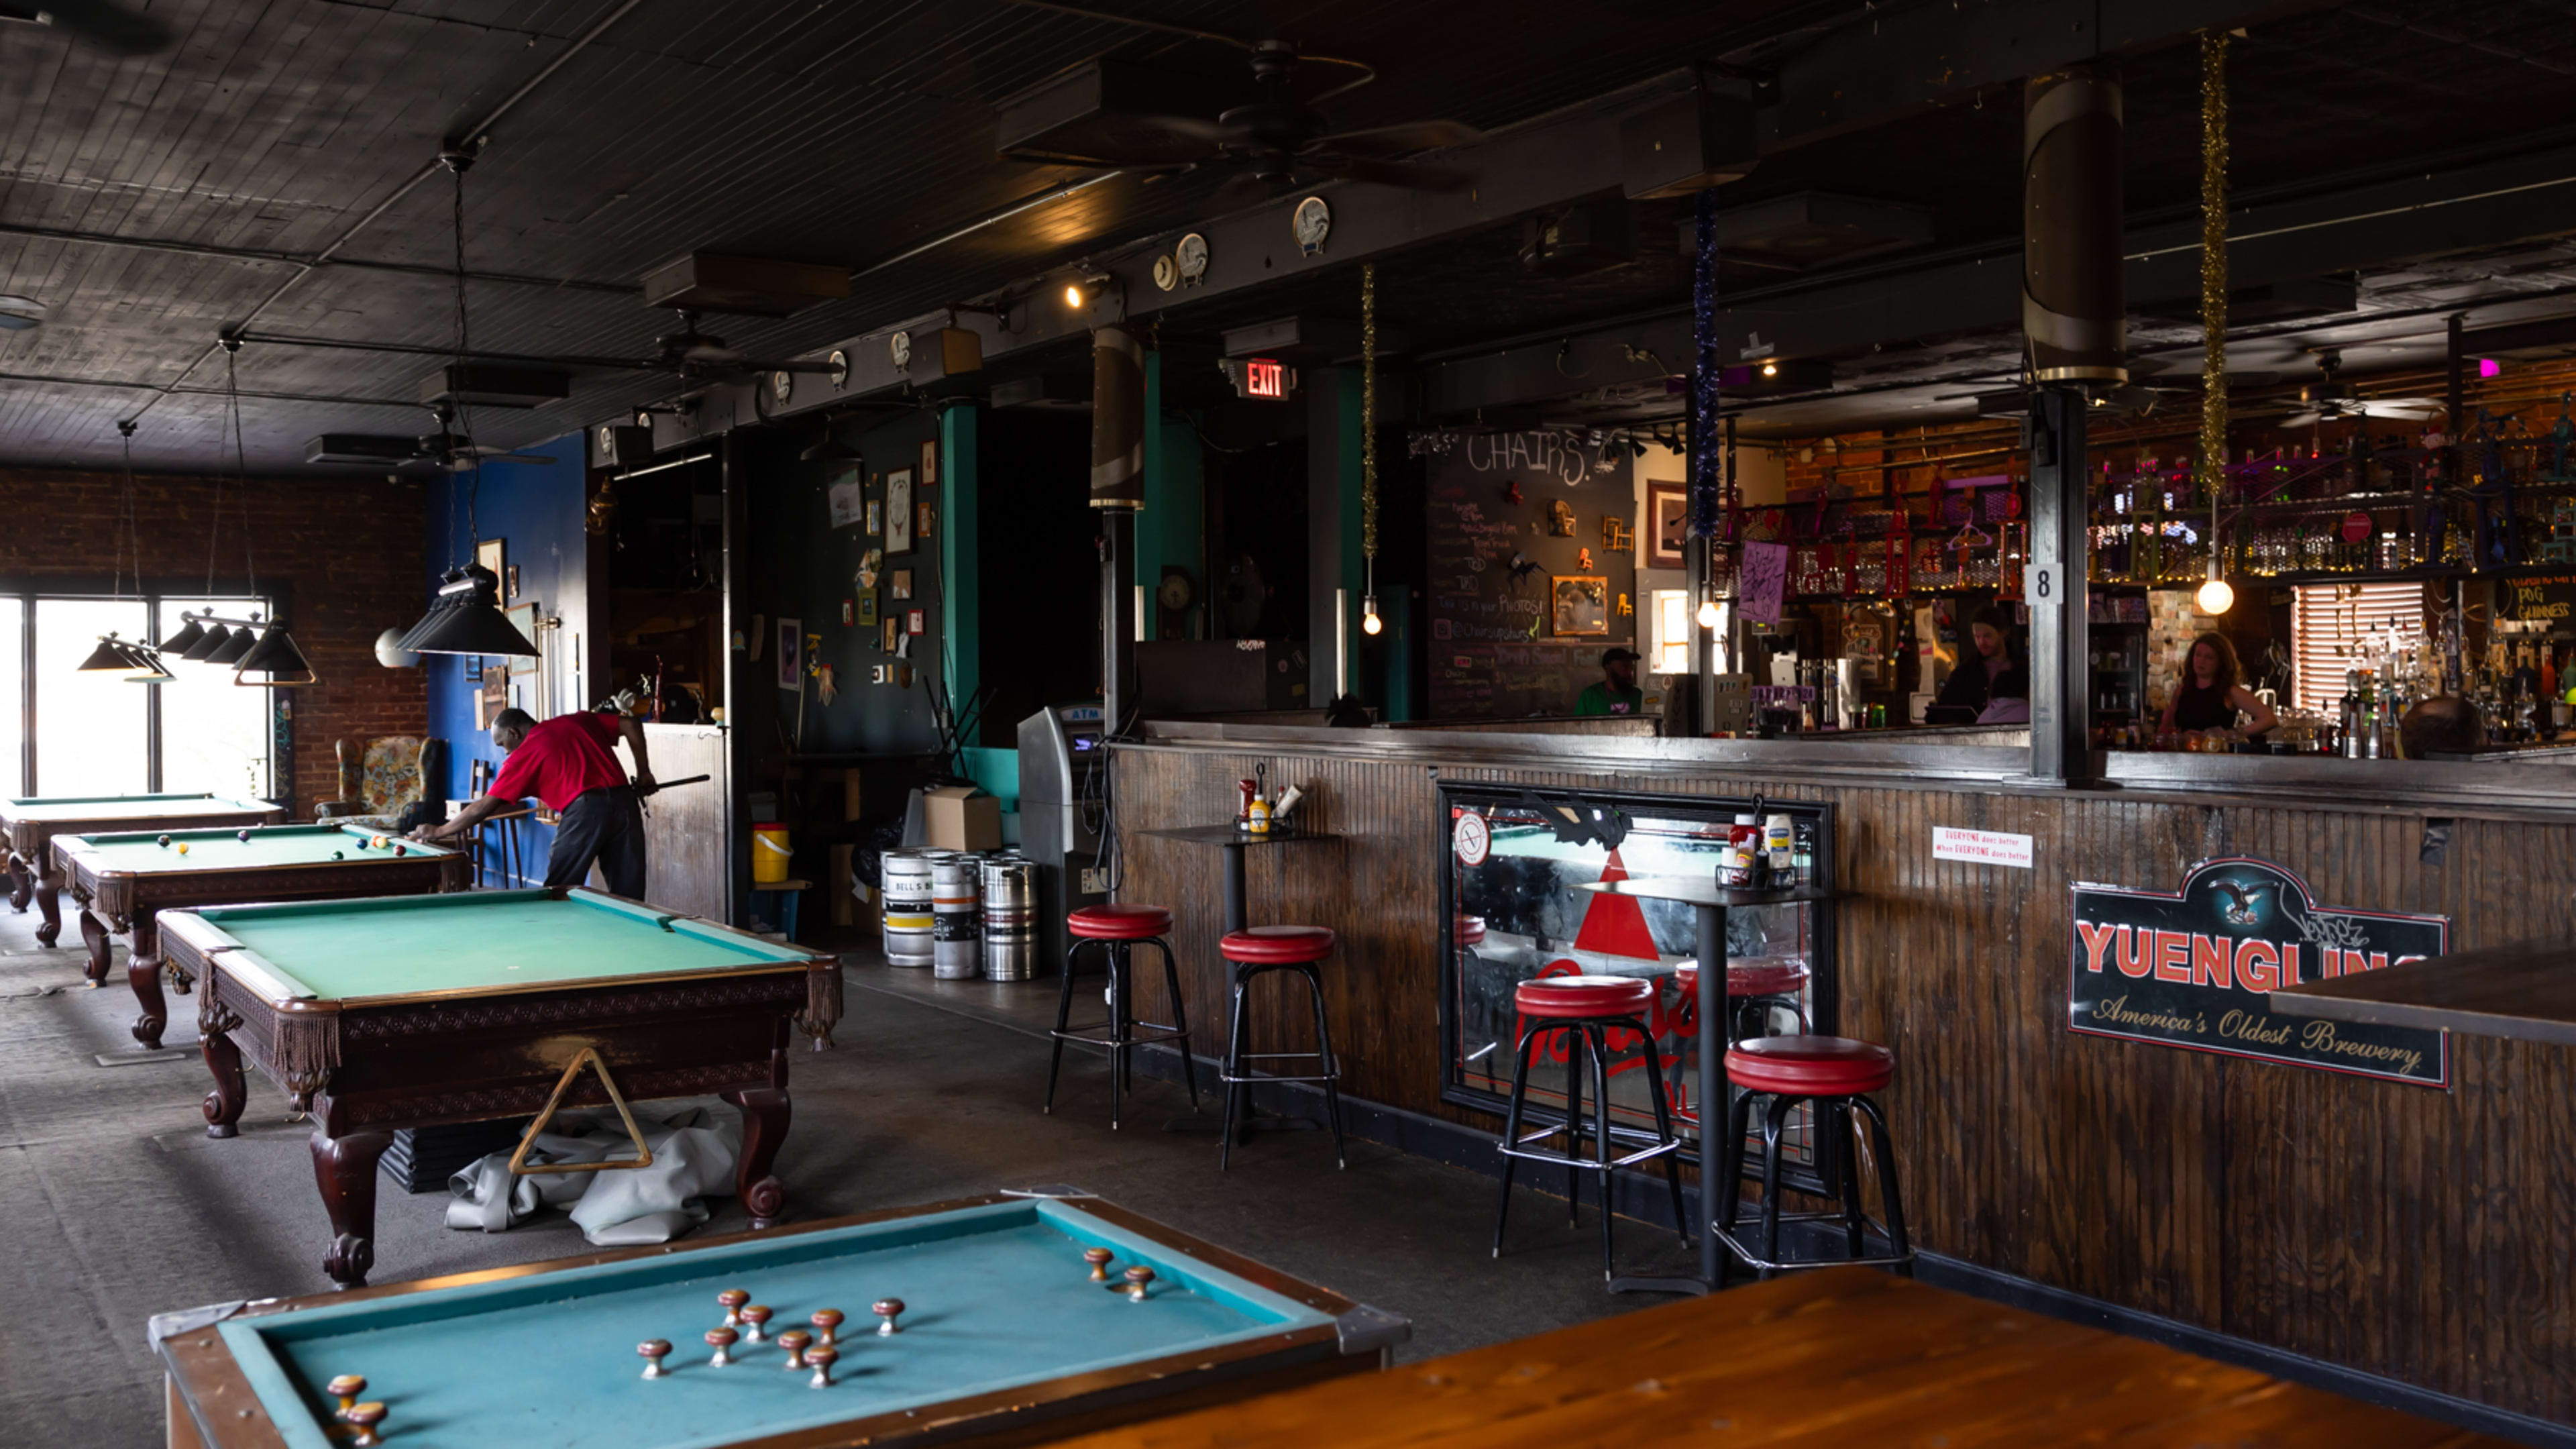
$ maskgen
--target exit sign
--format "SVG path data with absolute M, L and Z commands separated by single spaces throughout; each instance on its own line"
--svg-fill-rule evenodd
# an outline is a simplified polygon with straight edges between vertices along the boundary
M 1245 359 L 1230 359 L 1222 364 L 1240 398 L 1284 400 L 1294 391 L 1297 381 L 1296 371 L 1277 359 L 1256 357 Z

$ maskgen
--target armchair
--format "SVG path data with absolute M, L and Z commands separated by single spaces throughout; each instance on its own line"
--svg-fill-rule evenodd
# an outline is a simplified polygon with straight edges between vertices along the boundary
M 444 818 L 445 799 L 431 800 L 433 789 L 443 793 L 448 747 L 445 740 L 410 736 L 387 736 L 363 740 L 345 736 L 336 741 L 340 798 L 316 804 L 316 820 L 393 831 Z

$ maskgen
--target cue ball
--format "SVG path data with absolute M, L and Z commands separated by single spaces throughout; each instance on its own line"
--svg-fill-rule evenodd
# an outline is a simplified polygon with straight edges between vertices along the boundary
M 163 834 L 158 837 L 157 844 L 165 849 L 172 844 L 172 837 L 167 834 Z

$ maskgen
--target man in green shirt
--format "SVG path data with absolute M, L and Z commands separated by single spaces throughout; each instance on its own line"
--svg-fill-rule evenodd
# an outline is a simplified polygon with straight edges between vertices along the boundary
M 1585 688 L 1578 697 L 1574 713 L 1579 716 L 1642 714 L 1644 706 L 1643 692 L 1636 684 L 1635 664 L 1641 656 L 1630 650 L 1614 646 L 1600 656 L 1604 679 Z

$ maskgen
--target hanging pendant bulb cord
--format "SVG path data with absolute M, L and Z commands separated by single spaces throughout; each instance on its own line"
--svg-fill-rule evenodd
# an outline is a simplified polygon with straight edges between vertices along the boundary
M 453 351 L 455 364 L 464 364 L 470 351 L 465 254 L 465 172 L 473 160 L 469 153 L 454 150 L 441 157 L 453 174 L 452 225 L 455 318 Z M 468 534 L 474 552 L 479 552 L 479 496 L 481 457 L 474 444 L 469 404 L 460 399 L 452 402 L 458 436 L 472 464 L 467 490 Z
M 2201 269 L 2201 317 L 2204 333 L 2203 396 L 2198 480 L 2216 502 L 2224 480 L 2228 408 L 2225 349 L 2228 277 L 2226 203 L 2226 170 L 2229 157 L 2225 65 L 2228 37 L 2219 31 L 2201 35 L 2202 86 Z M 2218 548 L 2213 510 L 2212 558 Z
M 239 494 L 245 498 L 247 493 L 246 456 L 235 367 L 236 345 L 226 350 L 227 384 L 235 457 L 236 480 L 241 484 Z M 241 530 L 244 537 L 247 596 L 258 599 L 252 532 L 245 522 Z M 211 591 L 211 566 L 209 588 Z
M 1378 509 L 1376 429 L 1377 407 L 1377 317 L 1374 263 L 1367 263 L 1362 268 L 1362 297 L 1361 532 L 1364 561 L 1364 590 L 1367 598 L 1374 599 L 1374 564 L 1378 541 Z

